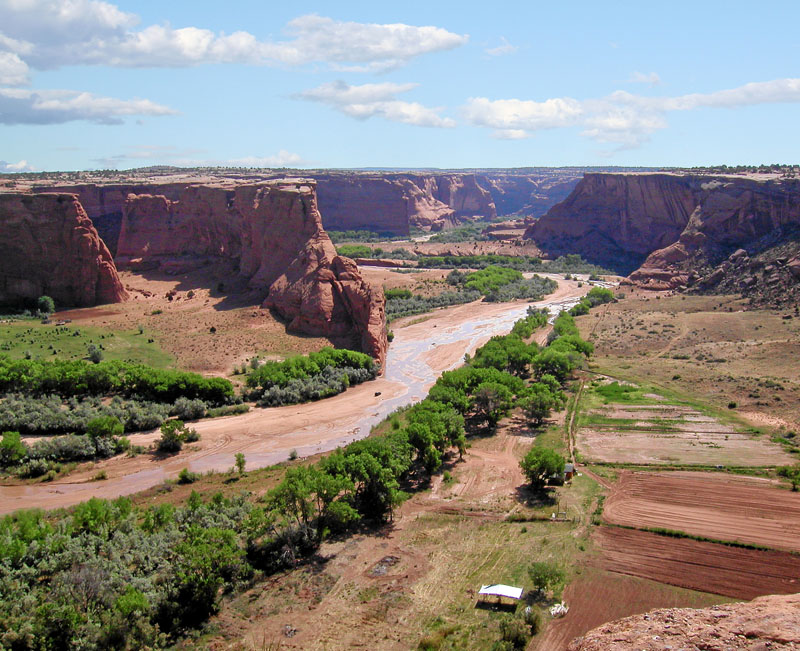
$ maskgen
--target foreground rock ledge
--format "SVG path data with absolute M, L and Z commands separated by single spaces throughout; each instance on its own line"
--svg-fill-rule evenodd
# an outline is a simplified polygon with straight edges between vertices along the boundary
M 661 609 L 607 623 L 572 641 L 567 651 L 610 651 L 623 650 L 652 651 L 668 649 L 705 650 L 751 650 L 800 649 L 800 594 L 764 596 L 747 603 L 727 604 L 704 609 Z

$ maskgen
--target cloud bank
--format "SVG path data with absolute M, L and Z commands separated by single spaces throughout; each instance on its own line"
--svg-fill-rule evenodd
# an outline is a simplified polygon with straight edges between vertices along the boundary
M 491 100 L 484 97 L 471 97 L 463 108 L 464 117 L 470 124 L 491 129 L 494 137 L 516 139 L 533 136 L 539 130 L 574 127 L 582 128 L 581 134 L 602 143 L 614 143 L 623 148 L 637 147 L 647 141 L 652 134 L 668 127 L 666 115 L 675 111 L 689 111 L 706 108 L 734 108 L 764 104 L 800 102 L 800 78 L 789 78 L 762 82 L 753 82 L 734 88 L 708 93 L 699 93 L 670 97 L 646 97 L 619 90 L 603 98 L 580 100 L 567 97 L 553 98 L 542 101 L 514 99 Z
M 450 128 L 455 126 L 455 120 L 440 115 L 441 108 L 430 108 L 415 102 L 410 102 L 397 99 L 398 94 L 407 92 L 418 86 L 413 83 L 399 84 L 387 82 L 352 86 L 340 80 L 320 85 L 316 88 L 297 94 L 296 98 L 325 104 L 353 118 L 364 120 L 374 116 L 381 117 L 387 120 L 422 127 Z

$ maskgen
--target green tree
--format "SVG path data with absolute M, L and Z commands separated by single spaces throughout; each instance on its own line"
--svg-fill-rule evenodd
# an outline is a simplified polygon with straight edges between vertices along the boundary
M 100 416 L 90 421 L 87 425 L 87 434 L 93 438 L 102 437 L 121 436 L 124 432 L 124 426 L 115 416 Z
M 477 386 L 472 401 L 472 405 L 476 415 L 483 418 L 489 422 L 490 426 L 494 427 L 504 415 L 506 415 L 513 405 L 513 394 L 505 385 L 495 382 L 484 382 Z
M 545 486 L 549 477 L 563 472 L 565 462 L 564 457 L 559 454 L 552 449 L 540 446 L 534 446 L 529 450 L 520 463 L 521 468 L 528 479 L 532 488 L 540 490 Z
M 246 462 L 245 455 L 240 452 L 235 454 L 235 466 L 240 476 L 244 475 Z
M 21 441 L 20 433 L 15 431 L 7 431 L 2 433 L 2 440 L 0 440 L 0 466 L 6 467 L 18 464 L 27 455 L 28 449 L 26 445 Z
M 545 594 L 550 589 L 556 590 L 563 582 L 565 578 L 565 572 L 560 566 L 552 562 L 546 561 L 534 562 L 528 569 L 529 576 L 535 588 Z
M 550 388 L 543 384 L 536 383 L 531 386 L 526 396 L 518 403 L 525 415 L 534 425 L 539 426 L 550 414 L 553 410 L 558 408 L 561 404 L 560 391 L 557 393 L 552 392 Z
M 48 296 L 44 295 L 37 298 L 37 309 L 42 313 L 47 314 L 52 314 L 55 310 L 55 304 L 52 298 Z
M 783 466 L 778 469 L 778 475 L 789 480 L 792 486 L 792 491 L 797 491 L 800 487 L 800 463 L 793 466 Z

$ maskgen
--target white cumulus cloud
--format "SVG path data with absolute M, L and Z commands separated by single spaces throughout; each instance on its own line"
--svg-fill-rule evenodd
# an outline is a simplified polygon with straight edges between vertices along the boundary
M 325 62 L 335 66 L 354 64 L 351 68 L 372 71 L 399 66 L 420 55 L 454 48 L 466 43 L 469 36 L 452 33 L 440 27 L 349 22 L 316 15 L 304 15 L 291 20 L 285 27 L 285 40 L 261 40 L 251 33 L 242 30 L 227 34 L 193 26 L 174 28 L 167 23 L 140 27 L 140 18 L 111 4 L 94 0 L 0 0 L 0 47 L 16 54 L 34 68 L 45 69 L 68 65 L 106 65 L 136 67 L 177 67 L 211 63 L 238 63 L 299 65 L 314 62 Z
M 418 85 L 413 83 L 397 84 L 388 82 L 353 86 L 339 80 L 299 93 L 296 98 L 323 103 L 351 117 L 364 120 L 374 116 L 381 117 L 388 120 L 421 127 L 450 128 L 455 126 L 455 120 L 439 115 L 443 109 L 427 107 L 421 104 L 397 99 L 398 94 L 408 92 Z
M 10 52 L 0 52 L 0 85 L 13 86 L 25 85 L 29 83 L 29 79 L 28 75 L 29 71 L 27 64 L 19 58 L 19 56 Z
M 25 160 L 22 160 L 16 163 L 9 163 L 0 159 L 0 173 L 12 173 L 31 172 L 36 170 Z
M 538 130 L 571 127 L 582 127 L 581 134 L 602 143 L 616 143 L 622 148 L 638 147 L 654 133 L 668 127 L 667 114 L 676 111 L 688 111 L 706 108 L 730 108 L 779 103 L 800 103 L 800 79 L 790 78 L 749 83 L 735 88 L 706 93 L 698 93 L 669 97 L 646 97 L 619 90 L 603 98 L 581 100 L 565 97 L 548 99 L 541 101 L 514 99 L 491 100 L 486 98 L 470 98 L 462 110 L 468 122 L 474 125 L 494 129 L 493 136 L 499 138 L 521 138 L 532 135 Z
M 125 100 L 99 96 L 90 93 L 68 90 L 43 90 L 35 91 L 23 89 L 0 88 L 0 124 L 55 124 L 78 120 L 83 120 L 103 124 L 120 124 L 123 117 L 138 115 L 161 116 L 175 114 L 174 110 L 145 99 Z

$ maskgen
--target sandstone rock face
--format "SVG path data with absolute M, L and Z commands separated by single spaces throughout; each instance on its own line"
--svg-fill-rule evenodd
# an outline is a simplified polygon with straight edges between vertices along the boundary
M 644 651 L 661 651 L 665 649 L 707 649 L 759 651 L 800 648 L 800 594 L 784 596 L 765 596 L 748 603 L 727 604 L 704 609 L 664 609 L 629 617 L 600 626 L 570 643 L 567 651 L 626 651 L 633 649 Z
M 290 330 L 316 335 L 338 337 L 355 337 L 354 344 L 383 363 L 387 347 L 384 294 L 365 283 L 354 261 L 340 257 L 323 229 L 313 182 L 306 180 L 292 180 L 239 185 L 232 187 L 199 185 L 183 187 L 174 200 L 151 194 L 129 194 L 125 202 L 118 248 L 120 264 L 148 268 L 157 266 L 166 271 L 182 272 L 193 266 L 221 258 L 238 263 L 239 271 L 251 288 L 265 290 L 265 305 L 290 320 Z
M 33 192 L 53 192 L 75 194 L 106 245 L 113 256 L 117 255 L 117 245 L 120 233 L 124 206 L 127 196 L 132 193 L 139 194 L 149 192 L 162 195 L 174 201 L 185 183 L 150 184 L 146 190 L 141 184 L 91 184 L 85 183 L 71 185 L 38 185 L 33 188 Z
M 475 217 L 494 218 L 497 214 L 491 195 L 478 181 L 474 174 L 352 174 L 339 173 L 335 174 L 315 174 L 324 226 L 329 230 L 369 230 L 407 236 L 411 227 L 427 230 L 439 230 L 456 225 L 461 220 Z
M 550 254 L 579 253 L 589 260 L 631 273 L 628 281 L 640 287 L 654 289 L 674 289 L 688 284 L 710 289 L 729 279 L 727 289 L 738 291 L 731 273 L 742 280 L 752 274 L 741 275 L 743 259 L 789 240 L 800 227 L 800 184 L 797 180 L 777 179 L 762 181 L 747 177 L 657 173 L 641 174 L 586 174 L 569 197 L 528 229 L 525 234 Z M 715 269 L 733 255 L 732 259 L 718 274 Z M 751 283 L 755 290 L 761 283 Z
M 691 184 L 686 179 L 666 174 L 602 174 L 594 173 L 585 175 L 566 200 L 552 208 L 525 232 L 525 238 L 533 239 L 544 250 L 553 255 L 579 253 L 588 260 L 622 269 L 635 269 L 650 252 L 675 242 L 683 231 L 696 204 Z
M 522 215 L 532 217 L 541 217 L 552 207 L 566 199 L 583 176 L 585 171 L 576 168 L 558 169 L 549 169 L 542 168 L 533 170 L 496 171 L 479 173 L 477 177 L 480 184 L 488 188 L 496 207 L 498 215 Z
M 120 302 L 128 298 L 110 253 L 75 195 L 69 194 L 0 194 L 0 303 L 17 303 L 44 295 L 51 296 L 59 306 L 92 306 L 97 304 Z

